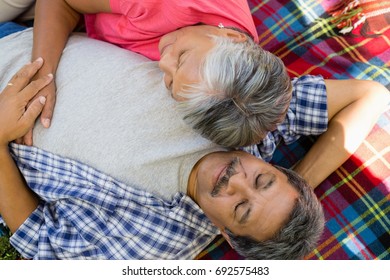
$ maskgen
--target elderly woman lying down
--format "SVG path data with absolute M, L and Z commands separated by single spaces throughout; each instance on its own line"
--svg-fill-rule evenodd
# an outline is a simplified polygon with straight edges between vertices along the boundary
M 12 104 L 19 104 L 23 109 L 36 92 L 50 82 L 50 76 L 34 86 L 26 86 L 27 80 L 45 63 L 39 60 L 22 69 L 17 76 L 11 77 L 29 58 L 32 41 L 31 31 L 27 30 L 1 39 L 0 46 L 8 55 L 2 56 L 0 62 L 2 91 L 0 105 L 8 110 L 1 110 L 1 150 L 0 189 L 1 193 L 0 212 L 5 221 L 14 233 L 11 242 L 26 258 L 47 259 L 74 259 L 78 258 L 113 259 L 193 258 L 219 233 L 223 234 L 235 249 L 247 258 L 276 259 L 292 259 L 301 258 L 313 249 L 322 230 L 323 222 L 321 207 L 311 189 L 296 173 L 272 166 L 242 151 L 228 151 L 200 137 L 184 124 L 162 82 L 162 75 L 156 63 L 108 44 L 74 35 L 68 44 L 56 75 L 58 100 L 54 117 L 58 120 L 48 130 L 37 124 L 34 130 L 34 147 L 7 144 L 24 133 L 38 114 L 44 100 L 37 99 L 36 104 L 25 112 Z M 355 81 L 326 81 L 330 127 L 318 143 L 326 148 L 328 139 L 337 138 L 329 144 L 337 147 L 338 130 L 348 142 L 350 130 L 359 127 L 359 134 L 355 139 L 363 138 L 379 115 L 379 110 L 365 118 L 357 118 L 369 111 L 365 106 L 383 106 L 386 90 L 375 83 Z M 27 183 L 22 180 L 16 167 L 19 168 Z M 336 99 L 341 90 L 345 97 Z

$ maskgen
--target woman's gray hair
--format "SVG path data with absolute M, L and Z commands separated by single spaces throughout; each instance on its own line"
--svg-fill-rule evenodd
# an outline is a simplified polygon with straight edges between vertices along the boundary
M 316 248 L 318 241 L 322 234 L 324 226 L 324 216 L 322 206 L 311 188 L 304 179 L 301 178 L 298 174 L 291 170 L 275 166 L 281 171 L 286 174 L 291 185 L 297 189 L 300 195 L 288 219 L 285 224 L 271 239 L 260 242 L 246 236 L 236 236 L 231 231 L 226 230 L 233 248 L 241 255 L 248 259 L 288 260 L 298 259 L 302 259 Z
M 215 47 L 208 53 L 203 62 L 200 70 L 201 82 L 197 84 L 189 85 L 184 92 L 179 94 L 188 100 L 180 102 L 179 107 L 184 114 L 184 120 L 201 135 L 218 144 L 227 147 L 239 147 L 258 143 L 284 119 L 291 99 L 292 88 L 291 81 L 283 63 L 278 57 L 263 49 L 245 34 L 248 39 L 244 42 L 234 42 L 231 38 L 220 36 L 212 36 L 215 41 Z

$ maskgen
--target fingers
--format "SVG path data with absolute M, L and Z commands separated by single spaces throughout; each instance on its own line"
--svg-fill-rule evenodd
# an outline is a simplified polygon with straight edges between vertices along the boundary
M 30 129 L 23 138 L 21 143 L 19 144 L 23 144 L 28 146 L 32 146 L 33 144 L 33 129 Z
M 24 98 L 27 103 L 41 90 L 50 83 L 53 79 L 53 75 L 49 74 L 40 78 L 30 82 L 33 77 L 42 66 L 43 64 L 43 58 L 39 58 L 31 63 L 27 64 L 20 69 L 11 79 L 5 88 L 4 93 L 9 94 L 13 94 L 17 93 Z
M 45 87 L 51 83 L 53 79 L 53 75 L 51 74 L 41 77 L 33 81 L 31 81 L 43 65 L 43 58 L 38 58 L 37 60 L 22 67 L 12 78 L 7 85 L 3 92 L 9 95 L 11 95 L 18 100 L 26 105 L 26 109 L 20 120 L 27 133 L 22 137 L 15 140 L 16 143 L 21 144 L 32 145 L 33 139 L 32 127 L 36 119 L 42 111 L 46 103 L 46 97 L 38 95 Z M 51 112 L 50 119 L 51 117 L 55 101 L 55 94 L 50 98 L 54 100 L 50 102 L 51 106 L 51 110 L 46 110 Z
M 43 65 L 43 60 L 42 58 L 38 58 L 38 59 L 31 63 L 27 64 L 24 66 L 12 77 L 7 86 L 7 88 L 12 88 L 16 92 L 18 92 L 25 88 L 28 83 L 29 83 L 31 79 Z
M 26 86 L 25 87 L 22 91 L 21 89 L 21 94 L 25 97 L 27 101 L 31 100 L 36 94 L 46 86 L 53 80 L 53 76 L 52 74 L 48 74 L 48 75 L 34 81 L 33 81 Z
M 23 144 L 23 140 L 24 142 L 23 138 L 18 138 L 13 141 L 18 144 Z
M 46 98 L 42 96 L 40 96 L 31 103 L 29 107 L 28 107 L 20 120 L 22 121 L 23 125 L 27 128 L 32 128 L 35 122 L 35 121 L 41 112 L 45 104 L 46 100 Z M 29 143 L 24 143 L 27 145 L 31 145 L 32 143 L 32 134 L 31 136 L 31 142 Z
M 53 114 L 54 109 L 56 100 L 56 95 L 54 94 L 49 94 L 51 95 L 47 95 L 45 104 L 42 112 L 40 117 L 42 125 L 46 128 L 49 128 L 51 123 L 51 121 Z

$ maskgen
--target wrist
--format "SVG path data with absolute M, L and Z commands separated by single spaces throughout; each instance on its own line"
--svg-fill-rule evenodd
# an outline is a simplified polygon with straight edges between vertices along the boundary
M 313 189 L 317 187 L 318 185 L 318 183 L 316 177 L 317 173 L 312 171 L 311 169 L 313 165 L 311 164 L 306 164 L 305 158 L 301 160 L 292 168 L 292 169 L 302 177 Z
M 46 59 L 44 64 L 39 70 L 35 76 L 41 77 L 46 76 L 49 74 L 51 74 L 55 75 L 57 68 L 55 65 L 49 65 L 49 63 L 46 63 Z

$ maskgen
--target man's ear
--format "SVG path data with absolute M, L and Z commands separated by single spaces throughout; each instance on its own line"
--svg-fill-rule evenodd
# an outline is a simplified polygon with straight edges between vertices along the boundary
M 247 41 L 248 37 L 243 33 L 236 30 L 231 29 L 227 28 L 222 28 L 224 29 L 219 29 L 223 37 L 224 36 L 228 37 L 231 39 L 235 42 L 237 43 L 241 43 Z
M 224 229 L 220 229 L 220 231 L 222 235 L 232 248 L 233 248 L 232 244 L 231 243 L 230 238 Z

